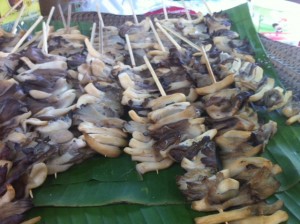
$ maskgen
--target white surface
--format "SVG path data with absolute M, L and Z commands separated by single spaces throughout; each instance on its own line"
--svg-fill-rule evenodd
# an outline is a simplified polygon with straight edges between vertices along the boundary
M 82 7 L 82 11 L 96 11 L 96 4 L 100 5 L 101 12 L 116 14 L 121 15 L 130 15 L 132 14 L 130 6 L 128 0 L 105 0 L 99 1 L 95 0 L 91 0 L 85 2 Z M 162 0 L 132 0 L 134 9 L 136 14 L 142 14 L 159 9 L 163 8 Z M 245 0 L 206 0 L 211 10 L 215 12 L 228 9 L 236 6 L 243 3 L 248 2 Z M 189 1 L 185 1 L 187 8 L 191 9 L 197 12 L 200 11 L 206 14 L 207 10 L 205 6 L 201 0 L 191 0 Z M 183 7 L 180 1 L 175 1 L 165 0 L 166 7 L 174 6 Z M 73 2 L 81 2 L 83 1 L 78 1 L 74 0 Z

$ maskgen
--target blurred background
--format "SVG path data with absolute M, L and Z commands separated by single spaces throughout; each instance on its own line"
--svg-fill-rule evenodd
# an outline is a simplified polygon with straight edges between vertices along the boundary
M 300 46 L 300 31 L 298 23 L 298 16 L 300 13 L 300 0 L 251 0 L 206 0 L 211 11 L 216 12 L 230 8 L 248 2 L 253 21 L 257 31 L 268 38 L 277 41 L 296 46 Z M 178 0 L 39 0 L 24 0 L 24 4 L 27 6 L 23 17 L 23 22 L 20 26 L 26 28 L 31 22 L 35 20 L 40 13 L 44 16 L 48 16 L 51 6 L 61 4 L 65 14 L 67 14 L 67 7 L 70 2 L 74 13 L 75 12 L 95 11 L 98 6 L 103 13 L 110 13 L 120 15 L 129 15 L 132 13 L 129 1 L 132 1 L 133 6 L 136 14 L 157 13 L 162 13 L 163 1 L 166 6 L 169 13 L 184 13 L 182 1 Z M 200 11 L 206 14 L 208 11 L 202 0 L 184 0 L 186 7 L 191 10 L 191 13 Z M 12 6 L 18 2 L 17 0 L 0 0 L 0 16 L 3 16 Z M 12 22 L 16 19 L 21 6 L 20 6 L 11 15 L 2 22 L 2 26 L 8 30 Z M 56 13 L 58 17 L 58 9 Z

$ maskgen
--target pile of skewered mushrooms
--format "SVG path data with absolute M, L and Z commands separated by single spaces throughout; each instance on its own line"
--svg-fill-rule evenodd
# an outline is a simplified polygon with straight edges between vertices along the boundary
M 195 223 L 279 223 L 288 219 L 288 214 L 280 209 L 284 204 L 280 201 L 268 205 L 264 200 L 274 194 L 281 184 L 275 179 L 281 168 L 267 159 L 257 156 L 263 151 L 269 140 L 276 133 L 277 125 L 274 121 L 261 123 L 253 106 L 262 107 L 269 111 L 280 110 L 288 117 L 287 124 L 300 121 L 300 108 L 292 99 L 292 92 L 275 85 L 275 80 L 263 75 L 263 69 L 256 64 L 248 41 L 239 39 L 239 34 L 231 30 L 231 23 L 225 13 L 199 14 L 193 19 L 178 18 L 152 21 L 148 18 L 138 23 L 127 22 L 120 27 L 102 26 L 99 38 L 94 34 L 89 38 L 80 33 L 77 27 L 68 26 L 57 30 L 43 22 L 43 30 L 29 36 L 30 32 L 20 32 L 15 35 L 0 29 L 0 223 L 21 223 L 24 219 L 23 213 L 32 207 L 30 198 L 31 190 L 41 185 L 48 175 L 60 173 L 97 153 L 107 157 L 118 157 L 123 151 L 131 156 L 133 161 L 137 161 L 136 170 L 142 174 L 167 168 L 177 162 L 187 172 L 176 180 L 181 191 L 192 204 L 192 208 L 198 211 L 216 211 L 220 213 L 196 218 Z

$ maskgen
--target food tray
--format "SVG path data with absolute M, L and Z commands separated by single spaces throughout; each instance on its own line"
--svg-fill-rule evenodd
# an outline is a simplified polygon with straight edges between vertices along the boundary
M 133 163 L 128 155 L 122 155 L 119 159 L 110 159 L 98 156 L 82 163 L 61 174 L 57 174 L 59 178 L 49 177 L 44 185 L 33 192 L 35 208 L 29 212 L 28 217 L 40 216 L 44 217 L 42 223 L 68 223 L 72 224 L 79 223 L 120 223 L 124 224 L 147 223 L 163 224 L 174 223 L 194 223 L 193 218 L 207 214 L 193 211 L 185 200 L 177 188 L 175 178 L 184 172 L 176 165 L 166 170 L 161 171 L 157 174 L 152 172 L 141 176 L 135 172 Z M 300 147 L 300 124 L 289 126 L 285 125 L 285 119 L 277 112 L 267 113 L 263 110 L 258 112 L 264 120 L 274 119 L 278 124 L 278 132 L 268 145 L 263 155 L 281 166 L 284 172 L 278 176 L 282 185 L 278 193 L 269 200 L 282 199 L 285 204 L 285 209 L 290 215 L 288 223 L 300 223 L 300 217 L 299 212 L 300 208 Z M 255 30 L 252 24 L 247 4 L 243 4 L 227 11 L 234 24 L 234 29 L 244 38 L 248 39 L 256 53 L 257 62 L 263 66 L 265 74 L 276 79 L 277 83 L 281 83 L 271 63 L 268 58 Z M 105 24 L 117 26 L 133 18 L 125 16 L 104 15 Z M 87 21 L 91 23 L 97 19 L 94 13 L 85 13 L 78 16 L 73 16 L 75 22 Z

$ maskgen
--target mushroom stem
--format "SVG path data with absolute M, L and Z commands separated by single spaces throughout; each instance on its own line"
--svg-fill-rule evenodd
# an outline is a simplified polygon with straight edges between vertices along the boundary
M 289 125 L 293 124 L 293 123 L 298 121 L 299 123 L 300 121 L 300 112 L 299 114 L 292 116 L 286 121 L 286 124 Z
M 280 211 L 276 211 L 274 214 L 267 216 L 262 216 L 264 215 L 259 216 L 255 216 L 239 220 L 231 222 L 229 223 L 232 224 L 251 224 L 255 223 L 272 224 L 277 224 L 282 223 L 288 220 L 288 215 L 285 211 L 281 210 L 278 210 Z
M 225 77 L 225 78 L 218 82 L 216 82 L 208 86 L 203 87 L 199 88 L 196 88 L 196 91 L 198 95 L 205 95 L 216 92 L 227 87 L 233 83 L 234 81 L 234 75 L 232 74 Z
M 137 114 L 134 110 L 130 110 L 128 113 L 130 117 L 133 121 L 137 121 L 136 122 L 145 124 L 149 123 L 149 119 L 146 117 L 142 117 Z
M 233 221 L 245 218 L 251 216 L 251 211 L 250 207 L 246 207 L 239 209 L 230 211 L 222 212 L 222 213 L 205 216 L 203 217 L 195 218 L 195 223 L 198 224 L 204 224 L 202 223 L 209 224 L 216 224 L 223 223 L 229 221 Z M 195 209 L 195 207 L 192 208 Z
M 99 153 L 105 156 L 105 157 L 109 157 L 112 158 L 117 157 L 121 154 L 121 150 L 118 147 L 110 145 L 104 144 L 101 143 L 96 141 L 96 139 L 95 139 L 88 134 L 84 133 L 84 138 L 89 146 L 94 150 Z
M 0 198 L 0 207 L 1 207 L 7 203 L 11 202 L 15 197 L 16 193 L 13 187 L 11 186 L 13 185 L 7 185 L 6 188 L 6 193 L 1 197 Z
M 34 218 L 33 218 L 29 220 L 27 220 L 21 223 L 22 224 L 35 224 L 39 222 L 40 220 L 41 222 L 41 217 L 39 216 Z
M 31 190 L 38 187 L 43 184 L 46 179 L 47 175 L 48 175 L 48 171 L 47 167 L 45 163 L 35 163 L 32 168 L 28 178 L 28 182 L 26 187 L 27 193 L 31 196 L 29 197 L 33 198 L 33 195 Z
M 143 174 L 147 172 L 161 170 L 159 169 L 164 169 L 169 167 L 173 164 L 173 160 L 166 158 L 161 161 L 157 162 L 143 162 L 136 165 L 136 168 L 139 173 Z

